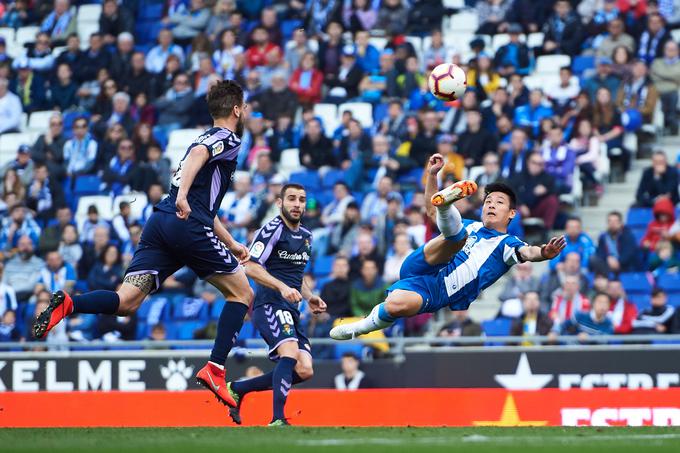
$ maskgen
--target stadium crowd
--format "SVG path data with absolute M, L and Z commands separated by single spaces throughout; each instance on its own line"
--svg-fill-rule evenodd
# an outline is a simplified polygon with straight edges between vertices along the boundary
M 680 332 L 675 306 L 680 300 L 679 258 L 680 220 L 676 220 L 678 172 L 662 151 L 652 151 L 657 136 L 678 134 L 679 52 L 671 31 L 680 25 L 680 2 L 645 0 L 530 1 L 526 0 L 451 1 L 429 0 L 166 0 L 104 0 L 96 22 L 86 22 L 84 11 L 93 5 L 65 1 L 17 0 L 0 3 L 0 36 L 0 147 L 4 135 L 24 131 L 24 113 L 45 119 L 36 141 L 21 144 L 0 169 L 0 340 L 31 340 L 29 326 L 56 290 L 114 289 L 119 285 L 153 207 L 167 191 L 177 162 L 168 149 L 174 133 L 188 129 L 204 129 L 212 124 L 204 97 L 213 82 L 226 77 L 242 83 L 250 108 L 239 157 L 239 172 L 221 210 L 222 219 L 236 239 L 247 243 L 259 226 L 277 213 L 274 200 L 286 180 L 304 183 L 309 190 L 305 225 L 315 233 L 314 252 L 307 279 L 329 305 L 328 314 L 304 317 L 311 336 L 326 336 L 336 318 L 365 315 L 384 298 L 385 287 L 399 278 L 399 267 L 407 255 L 438 232 L 424 214 L 423 170 L 430 155 L 439 151 L 447 162 L 439 177 L 442 185 L 470 176 L 482 187 L 501 178 L 511 183 L 518 195 L 518 215 L 510 230 L 523 238 L 524 228 L 565 229 L 569 246 L 544 275 L 535 277 L 529 264 L 518 265 L 502 293 L 499 317 L 478 326 L 463 313 L 454 313 L 440 330 L 427 314 L 402 322 L 388 335 L 577 334 L 583 337 L 600 333 Z M 78 315 L 54 330 L 46 340 L 106 340 L 211 338 L 222 301 L 214 289 L 183 268 L 133 317 Z M 606 189 L 609 171 L 624 176 L 633 158 L 651 156 L 651 167 L 645 171 L 630 213 L 609 213 L 605 230 L 596 242 L 582 231 L 580 220 L 570 214 L 578 204 L 577 185 L 596 200 Z M 462 99 L 448 104 L 433 97 L 427 87 L 428 71 L 442 62 L 454 62 L 467 70 L 469 87 Z M 481 195 L 457 203 L 465 218 L 480 218 Z M 18 51 L 4 38 L 29 27 L 37 33 Z M 83 206 L 90 195 L 110 195 L 112 208 L 104 212 L 97 204 Z M 461 33 L 458 17 L 479 27 Z M 247 323 L 241 338 L 257 337 Z

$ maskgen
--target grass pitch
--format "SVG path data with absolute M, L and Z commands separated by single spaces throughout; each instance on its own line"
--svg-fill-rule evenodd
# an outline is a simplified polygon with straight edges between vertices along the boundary
M 392 452 L 396 451 L 421 452 L 499 452 L 503 453 L 520 452 L 579 453 L 602 452 L 680 452 L 680 429 L 647 427 L 639 428 L 618 427 L 614 428 L 319 428 L 285 427 L 279 428 L 250 427 L 246 428 L 117 428 L 91 429 L 0 429 L 0 451 L 25 452 L 33 451 L 48 452 L 128 452 L 137 451 L 170 453 L 183 451 L 268 452 L 287 453 L 299 451 L 310 452 L 320 451 L 343 452 Z

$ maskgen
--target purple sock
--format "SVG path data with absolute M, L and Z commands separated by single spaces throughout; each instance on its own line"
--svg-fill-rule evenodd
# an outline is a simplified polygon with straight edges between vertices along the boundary
M 105 314 L 115 314 L 118 310 L 120 302 L 119 296 L 115 291 L 98 290 L 75 296 L 72 297 L 74 309 L 74 313 Z
M 243 324 L 243 321 L 248 309 L 248 306 L 239 302 L 232 302 L 228 301 L 223 308 L 218 321 L 217 333 L 212 351 L 210 357 L 211 362 L 224 366 L 228 355 L 233 346 Z
M 232 382 L 231 389 L 241 397 L 245 396 L 247 393 L 270 390 L 272 389 L 273 375 L 273 371 L 268 373 L 249 379 Z M 297 373 L 293 370 L 292 383 L 294 385 L 304 381 Z
M 284 413 L 284 409 L 288 394 L 292 386 L 292 378 L 293 370 L 297 362 L 296 359 L 289 357 L 282 357 L 277 364 L 273 372 L 272 383 L 272 388 L 274 393 L 273 402 L 273 420 L 281 420 L 285 418 Z

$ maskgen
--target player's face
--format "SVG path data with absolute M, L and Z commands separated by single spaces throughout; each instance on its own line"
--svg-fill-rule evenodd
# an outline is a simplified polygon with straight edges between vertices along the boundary
M 278 201 L 281 214 L 287 221 L 294 223 L 299 223 L 304 215 L 306 203 L 306 191 L 299 189 L 291 188 L 285 191 L 283 199 L 279 199 Z
M 511 219 L 515 217 L 516 211 L 510 207 L 510 199 L 507 194 L 500 192 L 492 192 L 485 198 L 482 213 L 482 220 L 485 227 L 501 231 L 505 231 Z

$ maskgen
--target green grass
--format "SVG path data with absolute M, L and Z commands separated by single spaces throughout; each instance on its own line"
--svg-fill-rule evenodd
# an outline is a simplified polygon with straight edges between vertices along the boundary
M 680 429 L 670 428 L 484 428 L 313 428 L 291 427 L 277 428 L 252 427 L 248 428 L 198 428 L 62 429 L 0 429 L 0 451 L 26 452 L 89 451 L 104 452 L 161 451 L 165 453 L 184 451 L 268 452 L 287 453 L 298 451 L 367 452 L 392 452 L 396 451 L 421 452 L 531 452 L 564 453 L 609 452 L 680 452 Z

